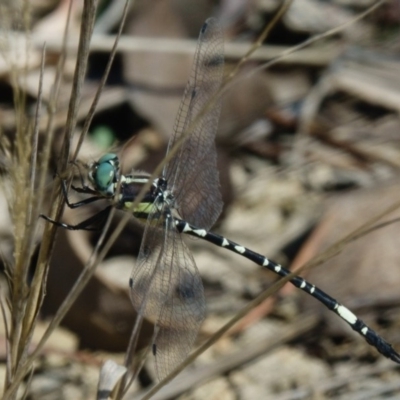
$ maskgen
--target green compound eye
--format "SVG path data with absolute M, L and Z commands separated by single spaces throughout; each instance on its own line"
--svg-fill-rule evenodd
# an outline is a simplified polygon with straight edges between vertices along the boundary
M 98 190 L 103 193 L 109 195 L 114 195 L 114 183 L 118 180 L 119 164 L 119 160 L 117 155 L 109 153 L 100 158 L 98 162 L 96 163 L 97 167 L 93 172 L 92 179 Z
M 119 160 L 117 155 L 112 153 L 107 153 L 100 158 L 97 163 L 100 165 L 108 162 L 113 165 L 115 165 L 118 169 L 119 165 Z

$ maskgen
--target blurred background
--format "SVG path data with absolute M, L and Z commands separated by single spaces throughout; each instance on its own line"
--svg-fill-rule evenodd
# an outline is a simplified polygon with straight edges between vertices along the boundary
M 213 230 L 292 269 L 300 266 L 399 200 L 400 133 L 400 71 L 399 42 L 400 1 L 390 0 L 360 21 L 350 22 L 376 2 L 367 0 L 295 0 L 285 15 L 273 28 L 261 49 L 244 64 L 225 96 L 217 134 L 218 166 L 225 209 Z M 313 299 L 288 285 L 252 312 L 186 371 L 187 384 L 161 398 L 204 399 L 340 399 L 399 398 L 400 390 L 398 365 L 385 359 L 338 318 Z M 164 156 L 191 65 L 198 33 L 206 18 L 216 16 L 225 29 L 226 75 L 230 72 L 276 14 L 282 2 L 273 0 L 149 0 L 133 1 L 119 50 L 91 127 L 78 157 L 82 163 L 92 162 L 111 149 L 122 158 L 124 174 L 134 169 L 151 172 Z M 135 315 L 129 297 L 128 280 L 140 246 L 142 227 L 132 220 L 113 246 L 110 252 L 49 343 L 34 375 L 29 399 L 67 399 L 94 398 L 99 366 L 106 357 L 122 362 Z M 305 271 L 301 274 L 352 310 L 396 348 L 400 350 L 400 261 L 399 211 L 395 211 L 379 222 L 394 221 L 349 244 L 342 252 L 319 267 Z M 0 133 L 12 141 L 17 122 L 14 108 L 13 85 L 17 85 L 27 96 L 26 113 L 35 112 L 43 39 L 47 44 L 43 91 L 44 104 L 49 99 L 60 50 L 69 1 L 31 0 L 32 33 L 29 38 L 20 30 L 20 1 L 4 2 L 12 13 L 0 29 Z M 187 239 L 204 282 L 208 313 L 198 338 L 201 343 L 239 310 L 276 280 L 275 276 L 239 256 L 204 242 Z M 83 268 L 101 233 L 58 230 L 42 313 L 43 327 L 58 308 Z M 117 32 L 124 1 L 100 1 L 86 82 L 79 111 L 78 134 L 105 68 L 112 41 L 107 40 Z M 83 1 L 73 1 L 67 58 L 60 103 L 56 116 L 57 133 L 53 145 L 54 162 L 47 178 L 50 191 L 60 150 L 76 58 L 77 41 Z M 9 215 L 5 182 L 0 193 L 1 250 L 5 259 L 13 257 L 13 231 Z M 347 27 L 279 60 L 270 68 L 257 68 L 288 49 L 344 23 Z M 97 203 L 77 210 L 64 209 L 63 222 L 76 224 L 105 206 Z M 149 362 L 131 391 L 138 394 L 154 381 L 153 365 Z M 13 83 L 10 72 L 10 56 L 21 69 L 27 67 L 26 78 Z M 139 345 L 145 347 L 152 332 L 151 322 L 145 323 Z M 116 226 L 122 215 L 117 214 L 111 226 Z M 0 346 L 4 361 L 5 346 Z M 31 50 L 26 58 L 27 42 Z M 44 214 L 51 204 L 44 204 Z

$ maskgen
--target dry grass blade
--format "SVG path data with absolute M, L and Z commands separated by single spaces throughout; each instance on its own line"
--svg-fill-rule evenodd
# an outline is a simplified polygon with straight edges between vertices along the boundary
M 14 264 L 12 269 L 10 269 L 10 285 L 13 291 L 11 301 L 12 311 L 12 317 L 10 327 L 10 346 L 9 359 L 12 373 L 18 365 L 20 348 L 21 344 L 19 340 L 21 336 L 22 322 L 25 309 L 25 304 L 24 300 L 27 291 L 26 282 L 28 267 L 27 261 L 23 258 L 26 243 L 25 239 L 26 227 L 26 222 L 30 219 L 29 212 L 25 207 L 30 195 L 26 188 L 29 181 L 29 156 L 31 153 L 31 144 L 29 141 L 29 132 L 27 119 L 24 112 L 25 98 L 24 93 L 20 91 L 18 83 L 19 76 L 14 70 L 11 76 L 11 80 L 14 90 L 14 95 L 15 111 L 18 116 L 18 121 L 16 133 L 15 150 L 15 155 L 10 157 L 9 168 L 12 181 L 19 183 L 14 186 L 14 195 L 17 200 L 12 204 L 12 212 L 15 234 Z M 2 8 L 2 19 L 12 18 L 10 9 Z M 10 52 L 10 57 L 7 61 L 13 65 L 12 57 Z M 4 26 L 8 26 L 5 22 Z
M 47 263 L 42 263 L 38 262 L 37 264 L 36 271 L 29 294 L 24 321 L 24 332 L 25 336 L 31 335 L 43 298 L 43 293 L 45 286 L 45 278 L 47 274 Z M 39 190 L 31 194 L 35 200 L 34 213 L 36 219 L 39 214 L 39 210 L 42 203 L 43 195 L 39 194 L 45 192 L 45 181 L 50 155 L 50 149 L 53 132 L 48 129 L 47 138 L 42 154 L 39 170 L 40 174 L 38 181 L 38 186 Z M 46 240 L 44 240 L 40 252 L 45 259 L 48 260 L 51 252 L 51 246 L 46 246 Z M 37 118 L 35 122 L 35 128 L 39 130 L 39 105 L 41 101 L 41 88 L 39 87 L 38 105 L 36 114 Z M 70 6 L 67 21 L 64 36 L 67 36 L 71 9 Z M 61 62 L 59 66 L 58 76 L 61 77 L 61 73 L 63 65 Z M 54 102 L 57 102 L 58 91 L 54 90 Z M 56 82 L 56 88 L 59 87 L 60 82 Z M 44 68 L 44 64 L 42 64 L 42 68 Z
M 90 40 L 90 36 L 92 32 L 94 23 L 94 17 L 96 10 L 96 2 L 90 1 L 86 1 L 82 18 L 86 23 L 82 25 L 80 45 L 75 72 L 74 80 L 66 126 L 66 130 L 62 147 L 64 151 L 61 155 L 58 166 L 59 171 L 64 171 L 67 165 L 72 134 L 76 124 L 76 115 L 79 104 L 79 99 L 83 84 L 87 66 L 88 51 Z M 38 308 L 42 301 L 43 289 L 41 286 L 45 280 L 48 270 L 48 261 L 54 239 L 55 228 L 50 226 L 48 232 L 45 231 L 44 238 L 39 254 L 39 258 L 35 275 L 32 284 L 32 289 L 27 311 L 28 316 L 33 320 L 37 314 Z M 53 193 L 54 199 L 54 207 L 52 211 L 55 210 L 59 213 L 61 212 L 62 200 L 60 188 L 58 188 L 59 193 Z
M 37 171 L 37 157 L 38 147 L 39 125 L 39 120 L 42 98 L 42 93 L 45 55 L 45 45 L 43 48 L 38 91 L 38 96 L 36 108 L 34 124 L 32 136 L 32 148 L 30 164 L 31 165 L 30 178 L 30 189 L 28 193 L 27 206 L 28 208 L 26 225 L 27 229 L 25 238 L 24 251 L 22 255 L 23 259 L 30 260 L 34 250 L 34 242 L 37 225 L 37 215 L 39 214 L 40 198 L 35 196 Z M 37 318 L 29 319 L 26 310 L 25 312 L 20 340 L 20 352 L 19 356 L 20 362 L 23 362 L 28 350 L 29 344 L 35 327 L 36 319 Z M 27 274 L 24 279 L 27 280 Z M 45 188 L 39 188 L 42 190 Z
M 26 101 L 25 94 L 20 88 L 20 83 L 26 79 L 28 68 L 27 62 L 30 51 L 29 39 L 24 48 L 25 56 L 25 64 L 23 69 L 13 68 L 12 48 L 8 60 L 11 69 L 11 77 L 14 93 L 15 110 L 17 117 L 17 130 L 16 130 L 14 155 L 9 157 L 9 171 L 13 186 L 13 192 L 9 200 L 15 232 L 14 239 L 14 261 L 8 276 L 11 295 L 9 306 L 11 310 L 11 323 L 7 335 L 10 345 L 7 349 L 7 362 L 8 368 L 6 385 L 12 384 L 16 372 L 26 356 L 29 347 L 35 320 L 27 319 L 27 307 L 30 291 L 27 284 L 31 257 L 32 256 L 37 225 L 37 219 L 39 203 L 35 195 L 37 179 L 38 120 L 41 98 L 45 51 L 42 55 L 42 63 L 38 90 L 39 94 L 35 118 L 32 124 L 25 112 Z M 22 10 L 23 20 L 21 28 L 28 36 L 28 27 L 30 23 L 30 9 L 29 4 L 25 2 Z M 11 8 L 2 8 L 2 18 L 10 17 L 11 22 L 13 14 Z M 3 24 L 4 28 L 8 24 Z
M 27 354 L 31 338 L 43 297 L 47 273 L 49 256 L 51 251 L 55 229 L 51 227 L 44 236 L 37 266 L 31 286 L 27 287 L 27 280 L 30 257 L 32 253 L 33 240 L 41 198 L 31 191 L 44 192 L 45 172 L 42 168 L 38 187 L 33 183 L 37 182 L 35 174 L 37 156 L 32 153 L 37 151 L 37 140 L 39 107 L 41 99 L 41 91 L 39 87 L 39 97 L 35 125 L 33 129 L 29 125 L 24 112 L 25 102 L 24 95 L 19 92 L 18 80 L 19 76 L 17 71 L 14 78 L 14 93 L 18 116 L 18 124 L 16 144 L 17 151 L 11 172 L 15 184 L 15 200 L 12 213 L 16 230 L 14 258 L 15 262 L 12 278 L 12 313 L 10 358 L 11 370 L 11 375 L 3 398 L 13 398 L 16 389 L 23 378 L 31 369 L 35 357 L 32 353 L 27 359 Z M 71 104 L 71 111 L 68 121 L 68 132 L 71 133 L 75 124 L 74 117 L 79 103 L 78 99 L 86 68 L 86 62 L 81 59 L 78 64 L 74 89 Z M 86 23 L 83 27 L 82 50 L 81 54 L 87 59 L 90 36 L 91 32 L 90 25 L 93 25 L 95 12 L 95 3 L 85 1 Z M 50 138 L 47 142 L 47 151 L 41 161 L 42 167 L 48 165 L 48 159 L 44 158 L 49 152 L 51 142 Z M 69 154 L 66 153 L 64 161 L 65 165 Z M 66 141 L 70 141 L 70 135 L 66 134 Z M 29 10 L 23 10 L 29 15 Z M 29 48 L 25 50 L 29 55 Z M 41 74 L 43 74 L 43 61 Z M 22 79 L 26 74 L 22 73 Z M 27 187 L 32 189 L 27 191 Z

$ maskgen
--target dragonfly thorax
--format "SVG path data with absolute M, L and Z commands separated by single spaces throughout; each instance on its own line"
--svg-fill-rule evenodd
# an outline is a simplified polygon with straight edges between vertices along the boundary
M 164 218 L 166 211 L 169 215 L 170 210 L 174 209 L 175 199 L 171 191 L 167 189 L 167 181 L 161 177 L 153 180 L 149 189 L 137 205 L 133 204 L 144 187 L 149 182 L 150 174 L 137 172 L 132 175 L 120 175 L 120 187 L 117 193 L 117 188 L 118 182 L 115 186 L 115 191 L 117 208 L 132 212 L 135 217 L 145 223 L 150 214 L 154 218 Z
M 165 178 L 161 177 L 154 180 L 153 184 L 154 192 L 154 196 L 161 202 L 168 205 L 169 207 L 173 207 L 175 199 L 173 193 L 168 188 L 167 181 Z

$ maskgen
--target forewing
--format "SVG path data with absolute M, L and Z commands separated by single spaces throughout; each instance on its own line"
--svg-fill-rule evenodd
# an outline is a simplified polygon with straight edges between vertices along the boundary
M 184 360 L 192 348 L 205 314 L 205 302 L 203 288 L 200 276 L 190 251 L 182 241 L 181 236 L 177 233 L 171 217 L 163 221 L 148 221 L 140 252 L 137 266 L 132 274 L 132 301 L 137 311 L 155 323 L 155 331 L 153 339 L 153 351 L 158 379 L 162 379 L 180 363 Z
M 172 136 L 169 143 L 168 150 L 170 151 L 173 147 L 185 134 L 189 133 L 179 150 L 166 166 L 165 173 L 168 183 L 176 198 L 176 206 L 182 218 L 202 228 L 209 229 L 214 223 L 222 210 L 222 202 L 219 185 L 219 179 L 216 162 L 215 135 L 217 129 L 221 105 L 221 100 L 215 98 L 220 86 L 223 75 L 224 56 L 223 47 L 223 33 L 221 27 L 215 19 L 211 18 L 206 21 L 201 30 L 194 58 L 191 75 L 186 87 L 176 119 Z M 205 108 L 211 100 L 215 101 L 211 108 L 204 113 Z M 191 125 L 196 121 L 195 126 Z

